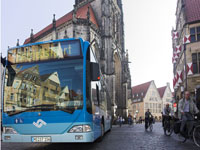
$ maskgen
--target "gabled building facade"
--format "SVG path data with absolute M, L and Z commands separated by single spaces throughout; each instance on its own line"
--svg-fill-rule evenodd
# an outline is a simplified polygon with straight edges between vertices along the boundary
M 172 38 L 173 56 L 172 61 L 173 59 L 173 68 L 174 78 L 173 83 L 175 94 L 176 99 L 178 100 L 183 97 L 182 93 L 186 90 L 190 91 L 194 96 L 196 94 L 195 93 L 200 86 L 200 1 L 198 0 L 178 0 L 177 2 L 176 15 L 176 24 L 175 29 L 172 29 Z
M 162 112 L 164 108 L 165 108 L 166 104 L 170 104 L 169 105 L 172 109 L 173 105 L 172 107 L 173 101 L 173 95 L 171 91 L 169 83 L 167 83 L 167 85 L 163 87 L 158 88 L 158 91 L 160 95 L 162 103 Z
M 66 38 L 76 38 L 80 37 L 92 43 L 91 47 L 94 51 L 100 64 L 101 71 L 106 81 L 111 99 L 112 110 L 113 116 L 118 115 L 122 115 L 125 117 L 127 116 L 128 108 L 127 104 L 128 98 L 131 98 L 131 79 L 129 67 L 128 51 L 125 50 L 124 37 L 124 28 L 123 15 L 122 0 L 75 0 L 75 4 L 73 10 L 62 17 L 56 20 L 55 16 L 54 14 L 52 23 L 34 35 L 32 29 L 30 37 L 25 40 L 24 44 L 49 40 L 61 39 Z
M 145 83 L 132 87 L 132 101 L 131 108 L 132 106 L 132 111 L 131 111 L 133 116 L 137 118 L 135 119 L 138 120 L 141 116 L 143 120 L 145 117 L 145 112 L 149 109 L 153 116 L 157 119 L 161 119 L 162 103 L 162 101 L 160 95 L 154 82 L 155 81 L 152 81 Z

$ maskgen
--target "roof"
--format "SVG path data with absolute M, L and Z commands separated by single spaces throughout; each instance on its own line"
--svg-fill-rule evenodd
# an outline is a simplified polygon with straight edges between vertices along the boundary
M 200 0 L 185 0 L 185 5 L 186 21 L 187 23 L 191 23 L 193 22 L 200 21 Z
M 133 96 L 137 94 L 138 94 L 138 97 L 136 98 L 144 98 L 150 85 L 153 81 L 150 81 L 145 83 L 132 87 L 132 92 Z
M 48 79 L 52 74 L 53 73 L 48 73 L 50 74 L 45 74 L 40 76 L 41 80 L 44 81 Z
M 90 16 L 90 21 L 98 27 L 98 24 L 96 18 L 94 14 L 94 12 L 90 4 L 90 3 L 87 4 L 77 9 L 76 16 L 76 18 L 87 19 L 87 16 L 88 8 L 89 6 Z M 56 21 L 56 27 L 58 27 L 63 24 L 71 20 L 72 20 L 73 16 L 73 11 L 72 11 L 68 13 L 62 17 L 57 20 Z M 37 33 L 33 35 L 33 37 L 34 39 L 40 36 L 46 32 L 52 29 L 53 28 L 53 24 L 51 24 L 49 25 Z M 25 40 L 24 44 L 30 43 L 30 36 L 29 38 Z
M 167 86 L 162 87 L 158 88 L 158 92 L 159 92 L 161 98 L 163 98 L 165 90 L 166 90 Z

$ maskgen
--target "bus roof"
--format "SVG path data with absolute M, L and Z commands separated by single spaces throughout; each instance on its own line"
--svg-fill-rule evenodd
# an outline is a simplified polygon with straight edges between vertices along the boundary
M 44 44 L 48 43 L 52 43 L 64 41 L 77 40 L 81 40 L 79 41 L 83 42 L 83 39 L 81 38 L 69 38 L 67 39 L 60 39 L 54 40 L 44 41 L 33 43 L 31 43 L 23 45 L 13 47 L 8 49 L 8 51 L 14 49 L 24 47 L 36 45 Z

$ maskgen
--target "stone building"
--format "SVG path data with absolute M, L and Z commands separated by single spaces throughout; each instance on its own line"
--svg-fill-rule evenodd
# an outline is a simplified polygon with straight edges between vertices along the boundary
M 124 28 L 123 15 L 122 0 L 75 0 L 75 4 L 73 10 L 62 17 L 56 20 L 55 16 L 54 14 L 52 23 L 34 35 L 32 29 L 30 37 L 31 38 L 27 38 L 24 43 L 25 44 L 42 41 L 59 39 L 76 37 L 75 38 L 80 37 L 87 41 L 91 42 L 91 48 L 96 52 L 97 58 L 100 63 L 101 72 L 102 72 L 106 80 L 111 99 L 113 116 L 118 115 L 122 115 L 126 117 L 128 112 L 127 105 L 127 101 L 131 96 L 131 79 L 129 67 L 128 62 L 128 51 L 125 50 L 124 37 Z
M 132 87 L 132 111 L 130 111 L 135 118 L 136 116 L 136 120 L 138 120 L 141 116 L 143 120 L 145 117 L 145 112 L 149 109 L 153 116 L 157 119 L 161 119 L 162 103 L 162 101 L 160 95 L 156 86 L 153 80 L 149 82 L 145 83 Z
M 191 92 L 194 97 L 196 90 L 197 92 L 200 86 L 200 1 L 198 0 L 178 0 L 177 2 L 176 15 L 176 24 L 175 29 L 172 29 L 172 38 L 173 56 L 172 61 L 173 59 L 173 68 L 174 78 L 173 83 L 175 94 L 176 99 L 180 99 L 183 95 L 182 96 L 183 91 L 187 90 Z

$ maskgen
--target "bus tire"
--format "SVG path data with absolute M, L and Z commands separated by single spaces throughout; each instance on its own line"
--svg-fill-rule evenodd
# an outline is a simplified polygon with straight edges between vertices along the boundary
M 109 133 L 112 129 L 112 120 L 110 123 L 110 129 L 108 131 Z
M 104 125 L 102 120 L 101 122 L 101 134 L 97 141 L 100 142 L 103 140 L 104 132 Z

